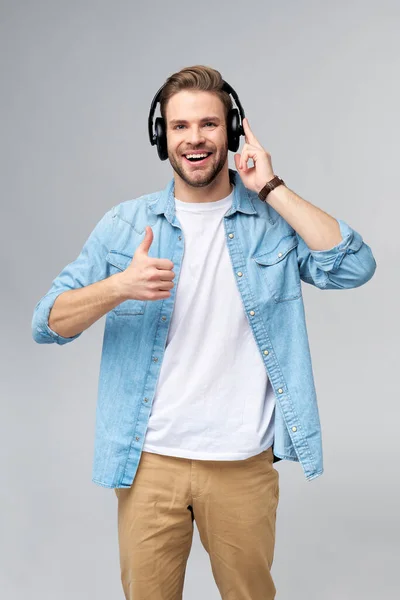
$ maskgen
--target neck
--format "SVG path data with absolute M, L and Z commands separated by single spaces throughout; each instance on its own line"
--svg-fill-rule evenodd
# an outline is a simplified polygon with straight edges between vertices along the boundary
M 195 203 L 208 202 L 212 202 L 220 200 L 228 196 L 232 191 L 233 187 L 230 181 L 228 167 L 227 162 L 222 170 L 212 182 L 205 186 L 197 187 L 190 185 L 185 181 L 174 171 L 174 183 L 175 187 L 174 192 L 175 197 L 182 201 Z

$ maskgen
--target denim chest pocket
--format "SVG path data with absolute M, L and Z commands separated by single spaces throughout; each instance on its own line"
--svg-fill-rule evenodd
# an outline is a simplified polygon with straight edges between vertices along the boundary
M 273 250 L 253 256 L 253 260 L 257 263 L 271 295 L 275 302 L 283 302 L 297 299 L 302 295 L 301 282 L 297 258 L 296 248 L 298 244 L 298 239 L 296 235 L 290 235 L 282 238 Z
M 110 250 L 105 258 L 109 264 L 110 275 L 120 272 L 123 272 L 128 267 L 134 257 L 115 250 Z M 145 308 L 147 301 L 130 299 L 125 301 L 124 301 L 114 308 L 111 312 L 117 315 L 140 315 L 144 314 Z

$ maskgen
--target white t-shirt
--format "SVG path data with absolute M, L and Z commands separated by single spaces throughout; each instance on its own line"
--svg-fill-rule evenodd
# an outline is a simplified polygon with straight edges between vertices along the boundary
M 258 454 L 273 444 L 275 397 L 243 306 L 226 244 L 223 217 L 232 204 L 233 190 L 230 195 L 218 201 L 202 203 L 188 203 L 175 198 L 176 216 L 182 228 L 184 239 L 184 256 L 177 286 L 175 304 L 143 449 L 148 452 L 201 460 L 234 460 L 243 459 Z

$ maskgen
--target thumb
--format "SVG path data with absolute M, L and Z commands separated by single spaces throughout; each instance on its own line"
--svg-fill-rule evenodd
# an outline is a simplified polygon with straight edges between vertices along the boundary
M 145 236 L 143 240 L 139 246 L 140 250 L 141 251 L 147 254 L 153 240 L 153 234 L 152 230 L 150 226 L 146 226 L 145 231 Z

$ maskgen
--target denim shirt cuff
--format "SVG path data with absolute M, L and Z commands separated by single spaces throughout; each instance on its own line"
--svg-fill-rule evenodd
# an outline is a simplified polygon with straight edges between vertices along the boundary
M 57 297 L 66 290 L 65 289 L 61 289 L 49 294 L 43 299 L 39 308 L 40 314 L 39 322 L 40 324 L 38 328 L 39 333 L 46 337 L 50 336 L 52 338 L 60 345 L 62 345 L 71 341 L 72 341 L 80 336 L 82 332 L 79 333 L 71 337 L 64 337 L 59 334 L 50 328 L 48 324 L 49 317 L 51 309 L 53 306 Z
M 334 270 L 339 266 L 345 255 L 357 252 L 363 243 L 363 239 L 361 235 L 353 229 L 344 221 L 340 219 L 336 219 L 339 225 L 342 239 L 336 246 L 326 250 L 310 250 L 310 253 L 320 268 L 326 271 Z

